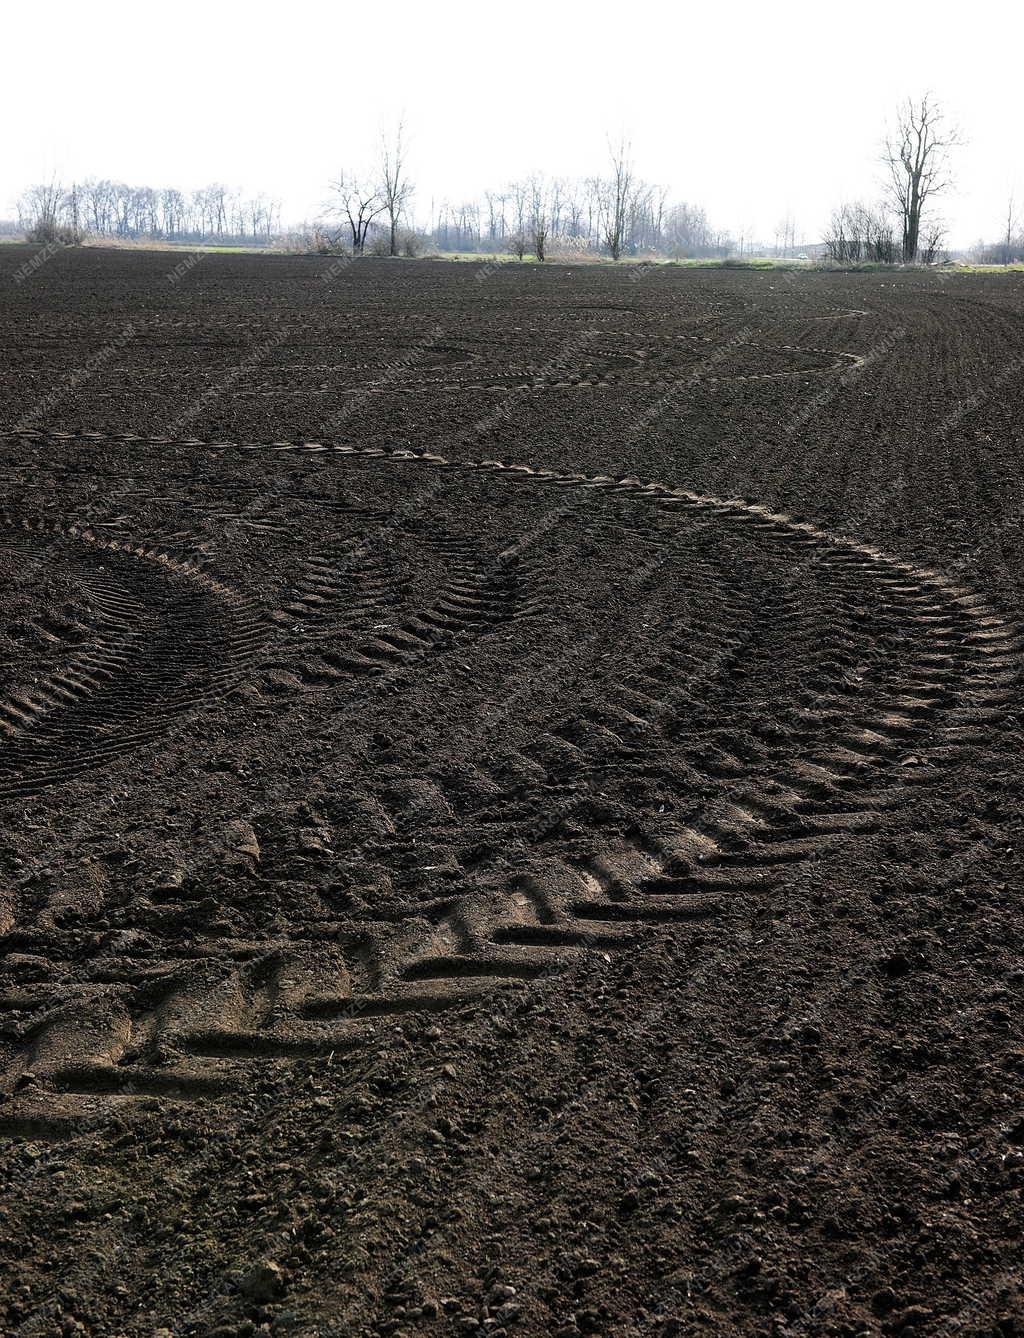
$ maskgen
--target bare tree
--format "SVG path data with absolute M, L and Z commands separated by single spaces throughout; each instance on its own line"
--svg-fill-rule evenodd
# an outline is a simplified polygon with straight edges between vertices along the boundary
M 356 256 L 363 252 L 371 223 L 386 207 L 376 186 L 362 183 L 350 173 L 346 174 L 343 170 L 331 188 L 337 199 L 337 210 L 344 218 L 350 231 L 352 251 Z
M 796 224 L 791 212 L 788 209 L 786 213 L 776 226 L 775 237 L 775 247 L 776 255 L 787 258 L 795 252 L 796 246 L 795 242 Z
M 626 240 L 627 225 L 634 191 L 633 169 L 629 144 L 622 137 L 617 147 L 610 147 L 612 174 L 605 186 L 606 197 L 604 242 L 613 260 L 617 261 L 620 257 Z
M 583 236 L 584 228 L 583 221 L 584 203 L 581 194 L 581 188 L 578 183 L 570 182 L 567 187 L 567 193 L 565 204 L 563 235 L 574 240 Z
M 533 249 L 538 261 L 544 262 L 546 254 L 546 247 L 549 229 L 548 200 L 548 193 L 543 177 L 535 175 L 529 181 L 529 228 Z
M 604 229 L 604 214 L 606 189 L 605 184 L 600 178 L 587 178 L 584 183 L 586 221 L 583 227 L 584 234 L 591 243 L 599 247 L 603 245 Z M 583 212 L 581 207 L 581 224 Z
M 949 160 L 951 151 L 962 142 L 956 128 L 946 128 L 942 108 L 926 94 L 917 101 L 910 99 L 899 108 L 896 133 L 886 139 L 883 159 L 889 174 L 888 192 L 902 222 L 902 253 L 904 264 L 917 261 L 921 240 L 922 221 L 930 199 L 950 187 Z
M 60 215 L 64 189 L 58 181 L 52 180 L 51 182 L 33 186 L 24 192 L 17 202 L 18 217 L 20 225 L 27 230 L 34 228 L 44 230 L 48 228 L 55 229 Z
M 509 251 L 521 261 L 524 257 L 527 246 L 529 191 L 528 184 L 520 181 L 511 182 L 506 193 L 512 209 L 512 229 L 507 239 Z
M 505 206 L 508 197 L 503 193 L 497 193 L 487 190 L 485 197 L 488 221 L 487 227 L 488 239 L 492 245 L 498 240 L 504 238 L 506 229 Z
M 1014 252 L 1013 238 L 1018 225 L 1014 195 L 1012 191 L 1008 199 L 1003 247 L 1003 264 L 1009 264 L 1013 262 Z
M 548 188 L 548 216 L 551 235 L 556 238 L 564 235 L 564 222 L 563 215 L 566 203 L 567 184 L 562 178 L 554 178 Z
M 412 196 L 413 184 L 406 176 L 406 148 L 403 122 L 399 121 L 392 142 L 382 135 L 379 196 L 389 220 L 389 254 L 395 257 L 398 253 L 398 226 Z
M 924 224 L 919 251 L 921 261 L 925 264 L 930 265 L 935 263 L 939 260 L 946 234 L 946 225 L 941 219 Z
M 170 239 L 174 239 L 184 228 L 186 213 L 184 196 L 179 190 L 172 188 L 166 188 L 160 191 L 160 204 L 163 234 Z
M 88 180 L 83 184 L 83 191 L 87 204 L 87 227 L 99 235 L 107 234 L 112 230 L 113 218 L 114 185 L 108 178 L 100 181 Z
M 665 227 L 665 245 L 669 254 L 678 257 L 708 256 L 716 253 L 718 249 L 717 240 L 712 231 L 704 209 L 682 202 L 671 207 L 667 212 Z
M 891 264 L 897 260 L 897 241 L 891 216 L 882 208 L 876 208 L 860 203 L 846 204 L 834 211 L 824 238 L 827 253 L 831 259 L 840 264 L 868 262 Z M 936 247 L 941 239 L 941 234 L 936 240 Z
M 48 183 L 33 186 L 22 195 L 17 204 L 19 223 L 24 230 L 27 239 L 34 242 L 58 242 L 65 245 L 78 243 L 81 239 L 81 202 L 79 188 L 73 185 L 68 191 L 54 179 Z
M 625 232 L 623 238 L 623 248 L 629 247 L 634 253 L 638 251 L 656 251 L 661 249 L 667 201 L 667 190 L 662 187 L 651 186 L 637 183 L 628 202 Z

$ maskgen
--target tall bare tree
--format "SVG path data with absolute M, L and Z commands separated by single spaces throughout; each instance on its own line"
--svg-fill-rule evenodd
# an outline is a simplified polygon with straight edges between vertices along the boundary
M 407 178 L 406 163 L 406 145 L 403 122 L 399 121 L 392 141 L 382 134 L 379 196 L 389 220 L 389 254 L 395 257 L 398 253 L 398 226 L 412 196 L 414 184 Z
M 531 241 L 536 259 L 540 262 L 545 261 L 547 241 L 550 226 L 548 210 L 548 192 L 543 176 L 535 175 L 529 181 L 529 228 Z
M 611 175 L 605 186 L 606 193 L 604 242 L 613 260 L 618 261 L 627 240 L 627 229 L 634 192 L 633 168 L 630 147 L 625 139 L 621 137 L 618 146 L 611 146 Z
M 529 192 L 528 183 L 518 180 L 510 183 L 507 193 L 512 210 L 512 229 L 507 239 L 508 249 L 521 261 L 524 257 L 527 246 Z
M 487 230 L 488 239 L 492 245 L 498 240 L 504 238 L 506 229 L 505 206 L 507 199 L 507 194 L 485 191 L 485 199 L 488 219 Z
M 1012 191 L 1008 200 L 1006 217 L 1005 230 L 1003 241 L 1003 263 L 1008 265 L 1012 262 L 1014 254 L 1014 234 L 1017 227 L 1017 218 L 1014 193 Z
M 958 130 L 947 126 L 942 108 L 927 93 L 918 100 L 908 99 L 898 110 L 896 132 L 886 138 L 883 159 L 887 168 L 889 194 L 902 222 L 902 252 L 904 263 L 912 263 L 917 260 L 921 242 L 922 220 L 931 199 L 950 187 L 950 154 L 961 142 Z

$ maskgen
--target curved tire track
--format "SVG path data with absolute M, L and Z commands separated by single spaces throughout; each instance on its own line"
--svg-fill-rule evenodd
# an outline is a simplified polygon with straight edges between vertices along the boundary
M 546 832 L 535 838 L 528 866 L 512 877 L 485 881 L 461 898 L 442 898 L 410 923 L 372 926 L 352 951 L 340 952 L 337 925 L 306 926 L 291 943 L 255 945 L 232 960 L 211 958 L 93 984 L 75 1005 L 30 1020 L 8 1087 L 33 1072 L 39 1081 L 10 1104 L 4 1127 L 16 1131 L 82 1118 L 147 1094 L 186 1099 L 233 1086 L 239 1063 L 340 1052 L 373 1035 L 373 1020 L 396 1014 L 461 1006 L 503 982 L 535 978 L 588 951 L 619 948 L 648 928 L 724 915 L 743 892 L 769 890 L 780 869 L 814 859 L 877 825 L 882 814 L 932 771 L 984 744 L 988 730 L 998 724 L 1017 673 L 1019 636 L 984 599 L 938 571 L 888 554 L 872 545 L 764 506 L 636 479 L 569 473 L 495 460 L 454 461 L 434 453 L 283 442 L 262 446 L 202 443 L 200 450 L 239 449 L 376 460 L 392 465 L 487 474 L 520 486 L 619 496 L 687 523 L 694 517 L 755 534 L 786 550 L 809 552 L 824 572 L 853 582 L 898 610 L 916 648 L 911 675 L 880 682 L 869 698 L 825 686 L 792 714 L 783 758 L 746 740 L 682 739 L 696 767 L 733 785 L 728 801 L 712 803 L 689 825 L 643 815 L 629 831 L 580 852 Z M 676 730 L 677 716 L 664 692 L 673 668 L 671 656 L 629 700 L 628 716 L 658 734 Z M 607 694 L 607 709 L 624 710 L 621 682 Z M 927 754 L 928 767 L 904 766 L 910 751 Z M 166 557 L 139 549 L 135 556 L 166 564 Z
M 231 588 L 194 563 L 156 547 L 105 536 L 88 527 L 55 525 L 7 515 L 0 518 L 4 541 L 41 566 L 70 554 L 78 581 L 91 600 L 98 622 L 97 641 L 74 656 L 66 667 L 0 705 L 0 801 L 30 797 L 44 789 L 93 771 L 158 737 L 174 719 L 230 692 L 248 672 L 265 635 L 251 606 Z

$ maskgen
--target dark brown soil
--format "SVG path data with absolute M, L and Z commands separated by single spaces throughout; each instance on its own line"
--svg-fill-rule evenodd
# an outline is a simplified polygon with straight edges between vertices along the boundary
M 1020 713 L 1024 287 L 1018 277 L 847 275 L 208 258 L 172 285 L 173 256 L 66 252 L 16 286 L 24 249 L 0 251 L 0 815 L 2 1335 L 637 1335 L 1011 1335 L 1024 1333 L 1020 1248 L 1024 1147 Z

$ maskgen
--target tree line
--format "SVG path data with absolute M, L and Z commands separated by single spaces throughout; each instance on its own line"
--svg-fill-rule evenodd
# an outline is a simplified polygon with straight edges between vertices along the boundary
M 685 203 L 669 203 L 667 190 L 638 179 L 626 141 L 610 148 L 608 175 L 576 180 L 537 173 L 484 193 L 482 198 L 458 203 L 432 203 L 426 227 L 416 230 L 409 219 L 414 186 L 408 174 L 405 130 L 400 124 L 393 137 L 382 137 L 376 167 L 361 174 L 345 167 L 330 185 L 331 200 L 314 229 L 321 250 L 345 249 L 354 254 L 409 254 L 428 246 L 442 251 L 503 252 L 523 259 L 529 254 L 541 262 L 554 253 L 604 252 L 615 261 L 626 255 L 723 256 L 732 253 L 734 242 L 730 234 L 712 227 L 703 208 Z
M 380 137 L 373 165 L 362 173 L 345 166 L 330 184 L 329 199 L 316 222 L 303 229 L 296 245 L 326 253 L 412 255 L 427 251 L 499 253 L 543 261 L 551 255 L 602 254 L 616 260 L 627 257 L 707 258 L 758 254 L 805 258 L 805 247 L 840 264 L 930 264 L 944 257 L 946 226 L 937 205 L 953 183 L 953 157 L 963 140 L 929 94 L 904 102 L 882 150 L 883 185 L 879 200 L 843 203 L 833 211 L 820 246 L 800 246 L 795 220 L 788 214 L 776 227 L 773 247 L 713 226 L 703 206 L 670 200 L 668 190 L 639 178 L 628 142 L 609 143 L 606 171 L 582 180 L 535 173 L 462 203 L 431 202 L 426 223 L 417 226 L 413 213 L 415 187 L 409 171 L 408 141 L 403 123 Z M 65 187 L 57 182 L 32 187 L 18 202 L 18 222 L 31 240 L 74 243 L 84 236 L 269 244 L 281 239 L 280 203 L 265 195 L 248 197 L 217 183 L 192 191 L 130 186 L 116 181 L 91 179 Z M 1024 258 L 1024 229 L 1011 197 L 1000 241 L 975 248 L 978 259 L 1006 263 Z
M 280 202 L 263 194 L 249 198 L 218 183 L 187 192 L 172 188 L 138 187 L 115 181 L 90 179 L 66 185 L 54 181 L 29 188 L 17 202 L 18 223 L 30 240 L 74 244 L 86 236 L 202 242 L 211 240 L 269 245 L 281 232 Z
M 482 199 L 458 204 L 440 203 L 433 211 L 427 235 L 437 248 L 446 251 L 507 252 L 521 259 L 530 254 L 541 261 L 550 254 L 605 253 L 615 260 L 624 256 L 723 257 L 733 253 L 736 245 L 730 233 L 713 227 L 704 208 L 684 202 L 669 202 L 666 189 L 640 182 L 625 191 L 608 181 L 592 178 L 580 180 L 534 176 L 485 193 Z

